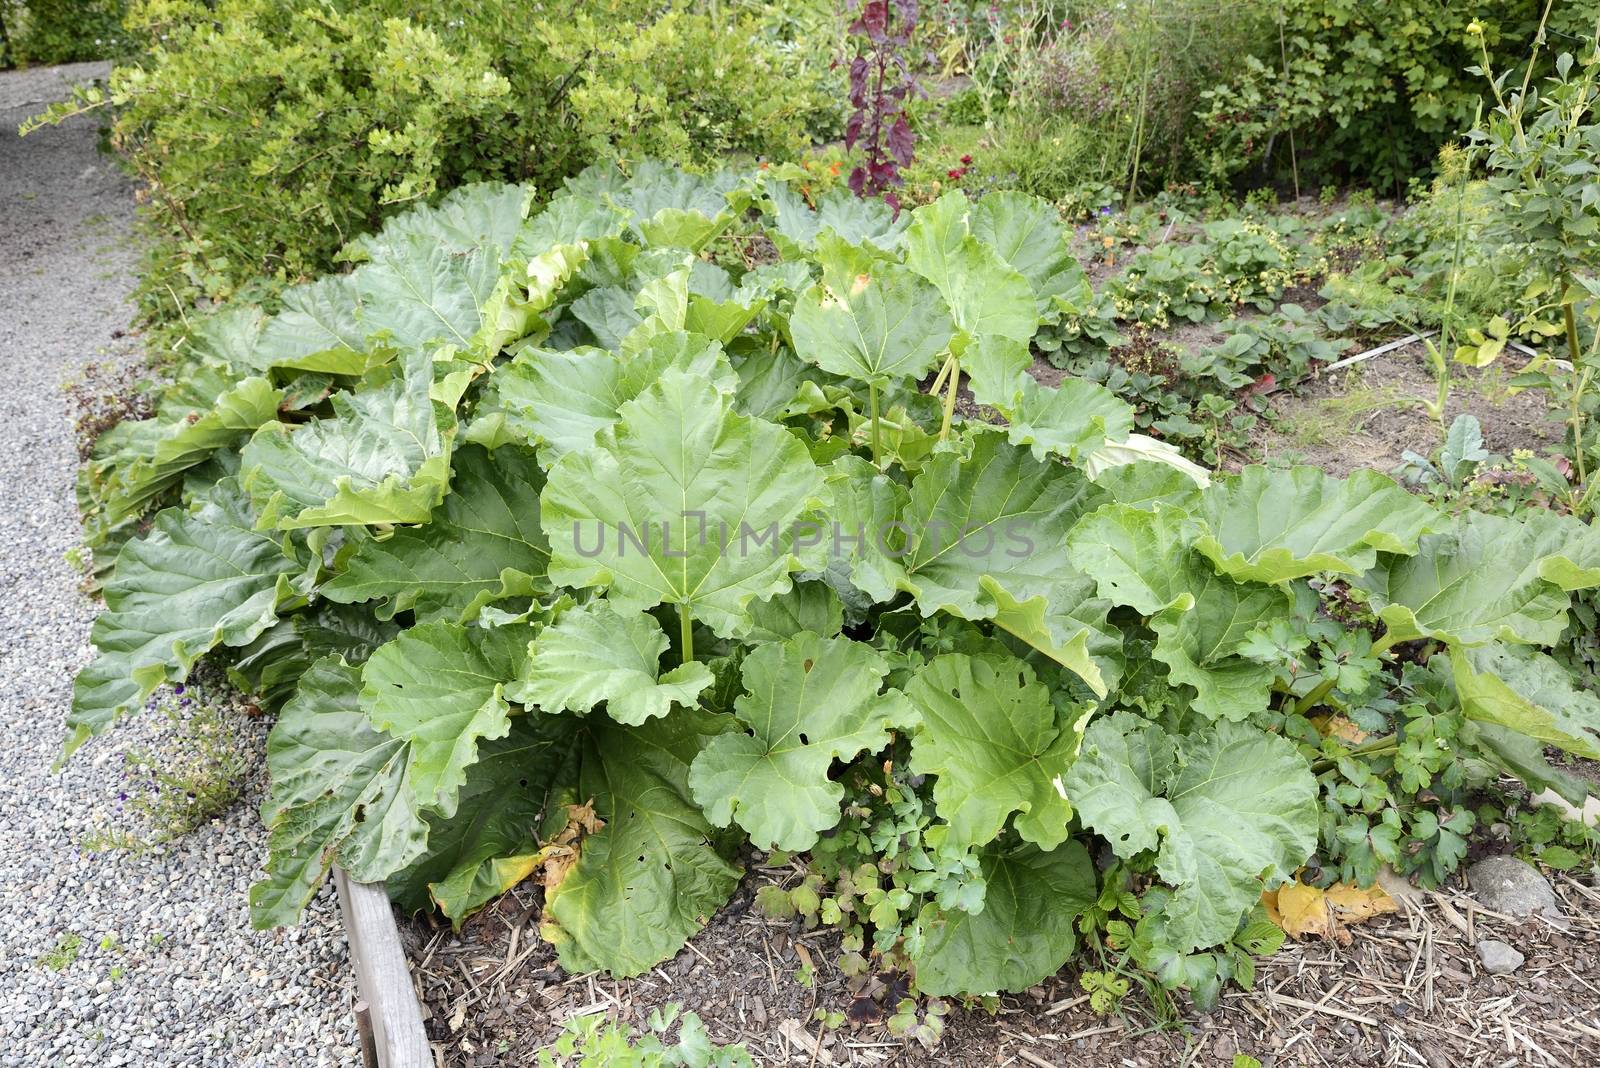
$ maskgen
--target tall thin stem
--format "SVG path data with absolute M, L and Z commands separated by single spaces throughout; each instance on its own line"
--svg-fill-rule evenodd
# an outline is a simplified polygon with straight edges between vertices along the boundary
M 871 422 L 871 445 L 874 464 L 882 468 L 882 456 L 880 432 L 880 421 L 879 392 L 877 382 L 869 382 L 869 391 Z
M 1574 302 L 1566 300 L 1563 305 L 1563 313 L 1566 338 L 1569 349 L 1569 358 L 1575 367 L 1580 361 L 1579 342 L 1576 325 Z
M 1569 422 L 1573 438 L 1573 453 L 1575 462 L 1578 486 L 1581 493 L 1579 500 L 1580 507 L 1574 510 L 1581 512 L 1581 505 L 1588 500 L 1589 490 L 1583 436 L 1583 417 L 1582 404 L 1592 372 L 1592 368 L 1584 367 L 1571 394 L 1569 414 Z M 1568 323 L 1571 329 L 1571 304 L 1567 305 L 1569 318 Z
M 1301 193 L 1298 172 L 1297 152 L 1293 120 L 1288 126 L 1295 199 L 1299 200 Z M 1285 33 L 1284 28 L 1285 16 L 1281 8 L 1277 17 L 1278 32 L 1280 40 L 1280 54 L 1286 87 L 1291 82 L 1287 60 Z
M 942 441 L 947 439 L 952 424 L 957 394 L 959 388 L 961 371 L 959 364 L 952 356 L 951 367 L 947 389 L 939 438 Z
M 686 603 L 681 603 L 677 606 L 680 625 L 680 643 L 681 661 L 687 664 L 695 659 L 693 646 L 692 627 L 692 611 L 690 605 Z
M 1450 386 L 1449 362 L 1451 357 L 1456 293 L 1465 237 L 1465 203 L 1471 163 L 1471 153 L 1469 148 L 1466 159 L 1461 165 L 1461 174 L 1458 182 L 1456 211 L 1454 227 L 1455 231 L 1449 282 L 1439 336 L 1439 347 L 1429 354 L 1433 357 L 1437 382 L 1436 401 L 1430 413 L 1439 423 L 1443 424 Z M 1474 122 L 1475 128 L 1481 116 L 1481 104 Z
M 1320 704 L 1334 688 L 1335 680 L 1331 679 L 1325 679 L 1310 691 L 1296 703 L 1294 710 L 1296 714 L 1305 715 Z

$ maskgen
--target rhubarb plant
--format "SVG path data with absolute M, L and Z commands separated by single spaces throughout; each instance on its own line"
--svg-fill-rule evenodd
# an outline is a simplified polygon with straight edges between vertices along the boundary
M 1211 475 L 1138 433 L 1127 405 L 1085 379 L 1044 386 L 1030 374 L 1034 333 L 1082 283 L 1052 207 L 1012 192 L 971 201 L 958 192 L 906 213 L 837 193 L 813 204 L 763 174 L 699 176 L 646 165 L 587 171 L 534 210 L 528 189 L 470 186 L 354 245 L 350 270 L 286 292 L 278 311 L 229 306 L 200 325 L 155 418 L 107 434 L 80 483 L 92 549 L 114 560 L 69 719 L 69 753 L 213 656 L 278 715 L 268 747 L 270 860 L 249 901 L 257 925 L 293 923 L 334 865 L 456 923 L 526 878 L 543 884 L 542 931 L 569 970 L 638 975 L 676 952 L 733 894 L 750 847 L 812 856 L 817 869 L 783 907 L 842 926 L 855 970 L 907 970 L 930 996 L 1023 989 L 1058 970 L 1104 920 L 1102 881 L 1116 878 L 1133 962 L 1207 1000 L 1227 974 L 1245 981 L 1257 900 L 1316 859 L 1327 797 L 1400 743 L 1324 729 L 1329 719 L 1377 726 L 1397 691 L 1416 692 L 1401 769 L 1413 787 L 1449 759 L 1568 789 L 1543 747 L 1600 756 L 1600 708 L 1544 650 L 1561 640 L 1574 592 L 1600 585 L 1600 533 L 1568 515 L 1448 515 L 1382 476 L 1261 467 Z M 708 251 L 730 229 L 770 237 L 778 262 L 728 265 Z M 1423 736 L 1423 707 L 1473 727 Z M 956 383 L 970 384 L 984 417 L 955 411 Z

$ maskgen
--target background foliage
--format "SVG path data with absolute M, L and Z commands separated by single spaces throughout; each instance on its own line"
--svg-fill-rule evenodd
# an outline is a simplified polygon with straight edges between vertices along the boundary
M 1281 6 L 1281 46 L 1277 26 L 1258 42 L 1236 73 L 1202 94 L 1201 133 L 1194 149 L 1206 174 L 1223 180 L 1255 169 L 1278 181 L 1296 171 L 1300 179 L 1358 181 L 1401 192 L 1410 176 L 1427 173 L 1441 143 L 1471 126 L 1484 86 L 1481 76 L 1468 70 L 1480 61 L 1478 43 L 1468 26 L 1480 23 L 1495 71 L 1524 70 L 1546 0 L 1511 0 L 1451 5 L 1433 0 L 1395 0 L 1377 5 L 1356 0 L 1287 0 Z M 1593 32 L 1600 5 L 1590 0 L 1564 0 L 1553 5 L 1535 78 L 1551 73 L 1555 53 L 1572 50 Z
M 524 3 L 500 0 L 464 5 L 436 0 L 135 0 L 127 24 L 145 48 L 140 57 L 116 69 L 108 90 L 82 93 L 78 107 L 112 106 L 112 140 L 147 186 L 145 216 L 153 242 L 140 296 L 146 312 L 174 318 L 198 299 L 223 299 L 257 277 L 278 285 L 327 269 L 343 244 L 399 208 L 465 182 L 500 178 L 551 187 L 602 154 L 626 160 L 650 154 L 701 165 L 730 154 L 792 155 L 838 124 L 837 115 L 819 89 L 821 72 L 756 36 L 746 17 L 729 13 L 715 27 L 700 5 L 619 0 L 588 3 L 571 18 L 535 18 Z
M 124 43 L 122 24 L 125 0 L 0 0 L 0 24 L 5 39 L 0 42 L 0 67 L 56 64 L 103 58 L 119 51 Z

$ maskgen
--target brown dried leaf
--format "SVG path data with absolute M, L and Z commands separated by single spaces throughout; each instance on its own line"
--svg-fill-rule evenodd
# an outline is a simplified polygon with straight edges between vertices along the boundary
M 1336 713 L 1311 717 L 1311 721 L 1323 737 L 1336 737 L 1351 744 L 1360 743 L 1370 735 L 1345 716 Z
M 536 855 L 535 862 L 541 869 L 538 881 L 547 890 L 558 886 L 577 862 L 583 838 L 600 830 L 606 824 L 595 814 L 592 799 L 582 804 L 567 805 L 567 822 L 558 833 L 545 843 Z
M 1380 914 L 1398 911 L 1398 904 L 1378 885 L 1365 889 L 1342 883 L 1333 884 L 1325 890 L 1296 881 L 1262 895 L 1270 920 L 1292 937 L 1301 939 L 1315 936 L 1345 944 L 1351 940 L 1347 927 Z

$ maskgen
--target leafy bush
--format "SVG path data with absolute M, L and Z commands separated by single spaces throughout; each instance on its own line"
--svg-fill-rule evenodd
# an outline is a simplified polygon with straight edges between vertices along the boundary
M 595 167 L 530 218 L 524 188 L 474 185 L 355 244 L 356 268 L 286 292 L 275 316 L 238 305 L 208 323 L 156 421 L 125 426 L 90 469 L 85 495 L 104 512 L 153 519 L 120 553 L 93 636 L 101 655 L 76 680 L 70 751 L 208 654 L 230 658 L 235 679 L 284 701 L 268 746 L 271 861 L 250 902 L 257 924 L 292 922 L 335 860 L 412 908 L 436 906 L 456 922 L 535 870 L 546 888 L 542 928 L 566 968 L 638 975 L 675 952 L 734 891 L 741 846 L 813 854 L 817 917 L 841 925 L 870 969 L 906 962 L 926 996 L 1027 989 L 1087 944 L 1209 1004 L 1273 942 L 1258 924 L 1261 891 L 1293 876 L 1331 839 L 1322 812 L 1356 769 L 1394 744 L 1397 774 L 1418 791 L 1449 771 L 1415 750 L 1431 737 L 1389 695 L 1425 670 L 1428 714 L 1455 715 L 1448 753 L 1538 784 L 1573 785 L 1540 756 L 1544 744 L 1600 757 L 1600 704 L 1540 650 L 1561 640 L 1573 591 L 1600 586 L 1600 534 L 1555 512 L 1449 517 L 1381 475 L 1253 468 L 1215 481 L 1134 432 L 1129 406 L 1081 378 L 1042 388 L 1026 371 L 1040 315 L 1087 286 L 1052 207 L 1018 193 L 945 197 L 908 213 L 836 192 L 811 205 L 786 183 L 757 175 L 700 177 L 641 163 L 630 176 Z M 765 237 L 780 259 L 721 268 L 700 252 L 722 236 Z M 1348 830 L 1369 808 L 1341 799 L 1329 872 L 1373 833 Z M 952 417 L 959 383 L 1006 425 Z M 1338 715 L 1378 736 L 1361 742 L 1317 725 Z M 942 364 L 946 404 L 915 385 Z M 931 1037 L 938 1023 L 907 1011 L 899 1026 Z M 1435 875 L 1460 857 L 1436 848 Z
M 1366 182 L 1401 192 L 1412 175 L 1426 175 L 1441 144 L 1471 127 L 1483 85 L 1469 69 L 1480 61 L 1479 40 L 1488 47 L 1494 70 L 1522 70 L 1548 0 L 1503 0 L 1467 5 L 1442 5 L 1433 0 L 1397 0 L 1379 5 L 1356 0 L 1287 0 L 1281 7 L 1281 42 L 1277 27 L 1263 35 L 1234 75 L 1204 91 L 1195 149 L 1204 172 L 1219 180 L 1262 168 L 1270 179 L 1323 180 L 1333 178 Z M 1580 39 L 1591 34 L 1600 10 L 1594 0 L 1552 5 L 1547 34 Z M 1473 23 L 1483 26 L 1481 36 L 1468 33 Z M 1551 66 L 1548 54 L 1540 64 L 1541 75 Z
M 154 242 L 139 296 L 146 312 L 173 319 L 200 298 L 225 299 L 260 274 L 281 285 L 328 269 L 342 246 L 395 211 L 464 182 L 491 179 L 530 181 L 548 190 L 599 156 L 634 159 L 653 154 L 688 162 L 713 161 L 728 153 L 787 155 L 838 126 L 816 70 L 764 44 L 741 17 L 715 24 L 695 5 L 605 0 L 559 18 L 531 17 L 526 5 L 505 0 L 474 4 L 388 0 L 135 0 L 128 24 L 148 45 L 143 55 L 114 71 L 108 92 L 84 91 L 75 108 L 113 107 L 112 139 L 148 187 L 145 215 Z
M 105 58 L 121 51 L 125 41 L 122 25 L 125 5 L 123 0 L 0 0 L 0 67 L 58 64 Z
M 1069 182 L 1059 192 L 1045 188 L 1040 180 L 1055 169 L 1038 162 L 1030 191 L 1056 199 L 1070 190 L 1070 170 L 1076 168 L 1076 183 L 1108 183 L 1121 190 L 1159 187 L 1165 182 L 1190 180 L 1189 149 L 1203 90 L 1235 67 L 1239 55 L 1256 48 L 1265 35 L 1267 5 L 1252 2 L 1225 4 L 1183 0 L 1161 3 L 1079 4 L 1063 27 L 1023 60 L 1016 100 L 1002 129 L 1018 155 L 1037 137 L 1039 155 L 1058 161 Z

